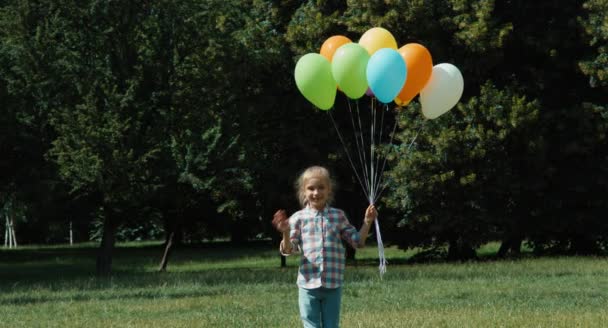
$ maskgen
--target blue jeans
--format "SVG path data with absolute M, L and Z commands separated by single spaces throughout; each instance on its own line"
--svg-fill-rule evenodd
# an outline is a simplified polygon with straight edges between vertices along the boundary
M 339 328 L 340 309 L 342 292 L 342 287 L 331 289 L 320 287 L 321 288 L 309 289 L 299 288 L 299 300 L 300 316 L 302 320 L 304 328 Z

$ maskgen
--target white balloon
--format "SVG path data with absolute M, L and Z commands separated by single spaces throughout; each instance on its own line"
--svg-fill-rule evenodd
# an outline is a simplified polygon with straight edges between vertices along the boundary
M 457 104 L 461 97 L 463 92 L 464 86 L 463 76 L 457 67 L 448 63 L 437 64 L 433 67 L 431 76 L 425 87 L 421 90 L 419 99 L 422 108 L 422 112 L 425 117 L 429 119 L 434 119 L 447 112 Z

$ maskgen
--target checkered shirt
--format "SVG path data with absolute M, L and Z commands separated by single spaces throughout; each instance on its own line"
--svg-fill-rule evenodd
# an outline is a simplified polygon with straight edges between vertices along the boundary
M 342 285 L 345 263 L 345 250 L 341 240 L 345 241 L 355 248 L 359 247 L 360 236 L 358 231 L 350 224 L 343 211 L 339 209 L 328 207 L 321 211 L 316 210 L 309 206 L 295 213 L 289 218 L 290 230 L 290 239 L 293 251 L 302 253 L 298 275 L 297 284 L 300 288 L 310 289 L 322 287 L 329 288 L 336 288 Z M 281 253 L 285 255 L 283 248 L 281 243 Z

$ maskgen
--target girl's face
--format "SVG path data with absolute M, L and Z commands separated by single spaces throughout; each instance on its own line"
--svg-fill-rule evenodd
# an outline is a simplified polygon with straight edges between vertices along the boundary
M 329 183 L 325 179 L 316 177 L 312 177 L 307 180 L 304 186 L 305 188 L 305 194 L 308 204 L 317 210 L 321 210 L 325 208 L 328 198 L 330 190 Z

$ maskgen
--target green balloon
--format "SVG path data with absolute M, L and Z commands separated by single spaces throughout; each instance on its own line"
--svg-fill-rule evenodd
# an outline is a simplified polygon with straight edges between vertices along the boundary
M 357 99 L 364 95 L 368 88 L 368 84 L 366 76 L 366 72 L 367 64 L 370 58 L 368 51 L 360 45 L 356 43 L 349 43 L 338 48 L 335 53 L 332 60 L 332 72 L 333 76 L 341 90 L 350 98 Z
M 323 110 L 329 110 L 334 104 L 336 93 L 336 84 L 331 72 L 331 64 L 326 58 L 319 54 L 315 53 L 310 53 L 301 57 L 298 61 L 295 68 L 295 80 L 298 88 L 305 98 L 317 107 Z

